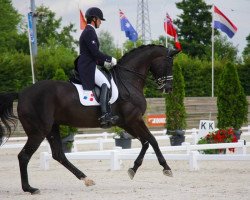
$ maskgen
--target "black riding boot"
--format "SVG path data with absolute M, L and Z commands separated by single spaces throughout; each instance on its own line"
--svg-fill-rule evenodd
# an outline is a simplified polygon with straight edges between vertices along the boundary
M 111 112 L 111 108 L 108 101 L 109 101 L 109 90 L 107 86 L 107 84 L 102 84 L 101 89 L 100 100 L 100 104 L 101 108 L 102 116 L 99 118 L 100 122 L 102 128 L 109 128 L 114 124 L 115 124 L 118 119 L 118 116 L 112 116 Z

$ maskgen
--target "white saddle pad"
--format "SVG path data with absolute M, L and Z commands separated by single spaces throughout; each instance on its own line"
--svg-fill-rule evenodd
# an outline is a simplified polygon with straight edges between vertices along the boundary
M 82 85 L 73 83 L 76 88 L 78 92 L 80 101 L 82 105 L 87 106 L 96 106 L 100 105 L 96 100 L 94 95 L 92 91 L 88 90 L 83 90 Z M 117 100 L 118 96 L 118 89 L 113 79 L 113 77 L 111 80 L 112 94 L 111 98 L 109 102 L 111 104 L 112 104 Z

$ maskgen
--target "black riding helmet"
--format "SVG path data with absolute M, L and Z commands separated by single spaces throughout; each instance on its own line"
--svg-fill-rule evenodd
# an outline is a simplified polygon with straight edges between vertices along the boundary
M 96 17 L 100 19 L 101 20 L 105 21 L 105 19 L 103 17 L 103 13 L 99 8 L 95 7 L 92 7 L 88 9 L 85 14 L 85 18 L 87 19 L 91 17 Z

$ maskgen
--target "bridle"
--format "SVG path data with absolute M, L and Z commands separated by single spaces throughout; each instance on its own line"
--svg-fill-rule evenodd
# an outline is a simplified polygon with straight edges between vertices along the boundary
M 157 83 L 158 87 L 157 89 L 162 90 L 160 89 L 164 88 L 168 81 L 172 81 L 173 80 L 173 76 L 165 76 L 161 77 L 155 80 L 153 80 Z M 127 68 L 119 64 L 117 64 L 116 67 L 120 67 L 119 68 L 129 72 L 135 75 L 141 79 L 145 82 L 146 80 L 145 75 L 142 74 L 134 70 L 130 69 Z M 115 75 L 115 72 L 114 73 Z
M 173 78 L 173 76 L 171 75 L 169 76 L 163 76 L 159 78 L 156 79 L 156 84 L 157 82 L 158 88 L 156 88 L 160 90 L 162 89 L 166 87 L 164 86 L 168 85 L 166 84 L 171 85 Z M 166 58 L 170 59 L 174 59 L 172 57 L 168 56 L 166 56 Z
M 156 81 L 157 85 L 158 83 L 158 88 L 156 88 L 160 90 L 165 87 L 168 81 L 172 81 L 173 80 L 173 76 L 163 76 L 165 77 L 158 78 Z

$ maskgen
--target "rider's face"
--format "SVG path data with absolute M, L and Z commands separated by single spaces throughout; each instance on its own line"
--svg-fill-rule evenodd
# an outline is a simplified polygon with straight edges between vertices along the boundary
M 101 21 L 98 17 L 96 22 L 97 28 L 99 28 L 101 24 Z

